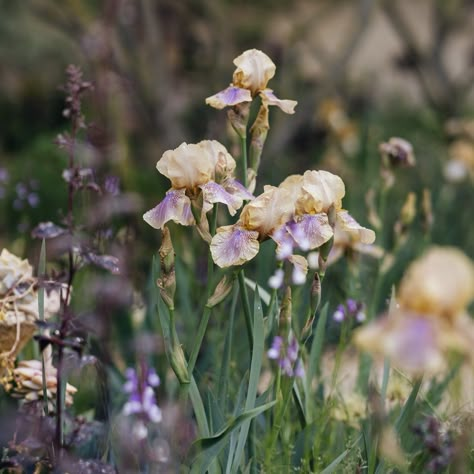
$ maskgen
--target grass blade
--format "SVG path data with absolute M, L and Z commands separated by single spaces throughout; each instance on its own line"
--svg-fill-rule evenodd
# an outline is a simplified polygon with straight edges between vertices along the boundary
M 224 427 L 218 432 L 215 435 L 197 440 L 194 444 L 199 451 L 193 463 L 192 472 L 205 472 L 211 464 L 217 457 L 226 444 L 229 437 L 234 431 L 241 427 L 244 423 L 248 423 L 255 417 L 272 407 L 276 402 L 274 401 L 260 406 L 244 412 L 228 421 Z
M 252 410 L 255 406 L 258 385 L 262 363 L 264 348 L 264 330 L 263 313 L 261 301 L 259 295 L 258 286 L 255 290 L 253 318 L 253 347 L 248 390 L 245 405 L 246 411 Z M 245 445 L 247 441 L 250 424 L 250 419 L 242 424 L 232 468 L 232 472 L 237 472 L 243 455 Z

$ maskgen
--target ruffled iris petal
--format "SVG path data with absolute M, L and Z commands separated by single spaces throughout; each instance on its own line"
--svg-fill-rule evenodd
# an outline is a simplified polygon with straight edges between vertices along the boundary
M 308 214 L 300 217 L 295 221 L 287 225 L 288 231 L 298 245 L 303 250 L 311 250 L 319 247 L 331 239 L 333 235 L 333 231 L 328 221 L 328 216 L 324 213 L 312 215 Z
M 191 203 L 189 199 L 185 194 L 185 189 L 176 190 L 172 189 L 166 193 L 165 198 L 154 208 L 150 210 L 143 215 L 143 219 L 151 226 L 156 229 L 162 229 L 167 222 L 171 220 L 179 224 L 187 226 L 192 225 L 195 223 L 191 210 Z
M 238 87 L 232 85 L 210 97 L 206 98 L 205 103 L 217 109 L 222 109 L 228 106 L 236 105 L 244 102 L 248 102 L 252 100 L 251 92 L 249 90 Z
M 249 231 L 239 226 L 234 225 L 232 226 L 226 226 L 218 228 L 216 233 L 211 242 L 210 249 L 213 260 L 220 268 L 236 265 L 241 265 L 255 257 L 259 251 L 258 232 L 254 231 Z
M 236 196 L 244 200 L 248 201 L 252 200 L 256 197 L 251 193 L 238 181 L 232 178 L 225 180 L 222 184 L 225 190 L 231 194 Z
M 293 114 L 295 113 L 294 109 L 297 105 L 297 101 L 291 100 L 284 100 L 280 99 L 275 95 L 271 89 L 265 89 L 260 92 L 260 96 L 264 105 L 276 106 L 280 108 L 284 112 L 288 114 Z
M 203 190 L 204 203 L 203 208 L 204 212 L 208 212 L 212 208 L 213 204 L 218 203 L 222 203 L 227 205 L 230 214 L 233 216 L 242 205 L 244 201 L 239 197 L 228 192 L 220 185 L 212 181 L 209 182 L 199 187 Z
M 337 225 L 344 231 L 350 234 L 351 237 L 357 242 L 365 244 L 372 244 L 375 240 L 376 236 L 374 231 L 366 228 L 362 226 L 345 210 L 339 210 L 336 215 Z

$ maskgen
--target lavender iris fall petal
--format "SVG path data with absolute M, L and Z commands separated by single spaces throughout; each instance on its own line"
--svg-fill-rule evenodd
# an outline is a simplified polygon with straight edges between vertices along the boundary
M 250 231 L 238 226 L 225 226 L 218 229 L 216 234 L 212 239 L 210 248 L 213 259 L 216 264 L 221 267 L 228 267 L 234 265 L 240 265 L 250 260 L 256 256 L 259 250 L 259 244 L 258 239 L 259 233 L 256 231 Z
M 194 225 L 194 218 L 191 211 L 191 203 L 189 198 L 185 194 L 185 189 L 176 190 L 172 189 L 167 192 L 165 198 L 154 208 L 150 210 L 143 215 L 143 219 L 151 226 L 156 229 L 162 229 L 167 222 L 171 220 L 185 226 Z

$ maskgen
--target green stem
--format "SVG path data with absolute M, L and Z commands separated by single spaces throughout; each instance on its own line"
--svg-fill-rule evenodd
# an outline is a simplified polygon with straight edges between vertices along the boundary
M 243 166 L 242 175 L 242 183 L 245 188 L 247 188 L 247 166 L 248 168 L 247 159 L 247 139 L 246 135 L 242 137 L 240 137 L 241 146 L 241 150 L 242 168 Z
M 202 343 L 208 324 L 212 310 L 207 306 L 206 306 L 199 324 L 196 337 L 196 341 L 193 347 L 191 354 L 189 358 L 188 366 L 189 378 L 192 375 L 197 359 Z
M 233 340 L 234 331 L 235 315 L 239 291 L 237 286 L 234 282 L 234 289 L 230 311 L 229 324 L 225 344 L 223 358 L 223 363 L 221 367 L 221 372 L 219 378 L 218 400 L 220 401 L 222 407 L 225 407 L 226 400 L 227 396 L 228 380 Z
M 191 377 L 195 366 L 207 328 L 212 310 L 206 304 L 198 328 L 196 340 L 189 359 L 188 366 L 189 377 Z M 212 295 L 212 282 L 214 274 L 214 264 L 211 253 L 208 253 L 207 288 L 207 299 Z M 213 208 L 210 220 L 210 230 L 211 236 L 215 234 L 217 224 L 218 204 L 215 204 Z
M 250 349 L 253 350 L 253 327 L 252 316 L 247 289 L 246 287 L 245 280 L 244 270 L 240 269 L 238 272 L 238 278 L 240 294 L 244 313 L 246 323 L 247 333 Z

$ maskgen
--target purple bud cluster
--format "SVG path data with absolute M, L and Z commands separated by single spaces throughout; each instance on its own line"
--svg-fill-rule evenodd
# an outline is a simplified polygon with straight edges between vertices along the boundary
M 295 336 L 291 333 L 288 339 L 288 343 L 286 344 L 281 336 L 275 336 L 272 343 L 271 347 L 267 352 L 268 358 L 279 361 L 278 363 L 284 374 L 290 377 L 304 377 L 304 369 L 301 360 L 298 356 L 299 350 L 299 346 Z
M 364 304 L 353 299 L 349 298 L 344 304 L 339 304 L 336 309 L 333 315 L 333 320 L 338 323 L 342 323 L 344 321 L 348 319 L 354 319 L 356 322 L 361 323 L 365 321 L 366 317 Z
M 157 404 L 154 389 L 159 386 L 160 380 L 154 369 L 148 368 L 142 369 L 138 375 L 134 369 L 130 368 L 126 372 L 126 382 L 123 387 L 124 391 L 129 397 L 123 408 L 123 414 L 126 416 L 135 416 L 136 420 L 133 431 L 137 438 L 142 439 L 146 438 L 148 434 L 147 423 L 159 423 L 162 419 L 162 413 Z
M 18 211 L 28 208 L 35 208 L 39 206 L 40 200 L 38 193 L 39 184 L 37 180 L 33 179 L 26 183 L 24 182 L 18 182 L 15 187 L 15 191 L 16 195 L 13 204 L 14 209 Z

